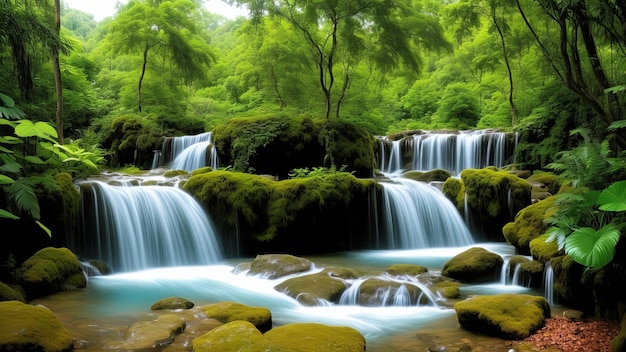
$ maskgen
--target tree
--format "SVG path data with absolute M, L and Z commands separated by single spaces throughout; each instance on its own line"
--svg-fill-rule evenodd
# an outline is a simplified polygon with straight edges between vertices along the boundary
M 64 142 L 63 129 L 63 105 L 62 82 L 59 58 L 59 51 L 57 47 L 53 46 L 52 49 L 52 57 L 55 82 L 56 100 L 56 128 L 58 137 L 58 141 L 61 146 Z M 60 10 L 60 0 L 55 0 L 55 32 L 57 36 L 60 36 L 61 19 Z
M 158 59 L 150 55 L 154 52 L 160 53 L 162 62 L 167 61 L 176 66 L 183 81 L 187 83 L 205 77 L 206 68 L 213 60 L 213 56 L 207 45 L 198 34 L 199 29 L 190 13 L 199 11 L 197 3 L 189 0 L 156 1 L 140 0 L 133 0 L 121 9 L 116 18 L 111 22 L 106 39 L 110 45 L 113 54 L 140 54 L 142 64 L 137 86 L 137 111 L 142 112 L 142 86 L 146 73 L 146 69 L 150 59 Z
M 325 103 L 325 116 L 328 120 L 334 107 L 335 117 L 339 116 L 341 107 L 351 83 L 352 72 L 362 61 L 369 61 L 384 72 L 404 64 L 415 73 L 419 72 L 421 62 L 417 54 L 417 48 L 434 49 L 450 49 L 437 18 L 432 15 L 418 12 L 420 4 L 409 0 L 393 1 L 386 0 L 382 1 L 352 0 L 344 1 L 331 0 L 313 1 L 308 0 L 280 1 L 234 0 L 235 3 L 248 5 L 254 23 L 260 22 L 265 14 L 285 19 L 295 30 L 301 34 L 310 52 L 310 56 L 316 70 L 318 84 L 322 91 Z M 338 92 L 334 94 L 335 84 L 341 84 Z

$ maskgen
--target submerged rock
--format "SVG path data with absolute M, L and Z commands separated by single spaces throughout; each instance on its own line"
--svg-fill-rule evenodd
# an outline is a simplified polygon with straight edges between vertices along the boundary
M 502 294 L 490 296 L 475 296 L 456 303 L 454 307 L 461 327 L 491 336 L 512 340 L 519 340 L 527 337 L 544 326 L 545 319 L 550 317 L 550 307 L 548 303 L 543 297 L 520 294 Z
M 56 352 L 71 351 L 73 346 L 73 340 L 70 333 L 50 310 L 42 306 L 35 306 L 16 301 L 0 302 L 0 351 L 35 351 Z
M 132 325 L 127 331 L 125 340 L 121 341 L 115 341 L 107 343 L 103 348 L 109 350 L 124 350 L 129 351 L 164 347 L 172 343 L 177 335 L 181 333 L 185 330 L 186 324 L 184 320 L 176 314 L 165 314 L 160 316 L 155 320 L 138 322 Z
M 178 297 L 169 297 L 163 299 L 156 302 L 151 306 L 151 310 L 168 310 L 185 309 L 189 309 L 193 307 L 194 303 L 184 298 Z
M 475 247 L 458 254 L 445 263 L 442 271 L 442 275 L 465 282 L 486 282 L 493 281 L 500 271 L 504 261 L 501 256 L 495 253 L 491 252 L 479 247 Z

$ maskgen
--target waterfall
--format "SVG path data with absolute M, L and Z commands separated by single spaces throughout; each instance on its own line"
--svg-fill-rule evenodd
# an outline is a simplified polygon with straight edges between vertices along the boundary
M 427 286 L 419 282 L 415 277 L 403 275 L 403 276 L 395 276 L 381 275 L 377 276 L 362 277 L 354 280 L 349 288 L 345 290 L 339 300 L 339 305 L 369 305 L 377 303 L 381 306 L 385 306 L 402 307 L 420 305 L 424 298 L 428 306 L 437 306 L 437 299 Z M 386 287 L 382 286 L 377 289 L 375 298 L 370 297 L 371 302 L 362 302 L 360 297 L 362 284 L 372 278 L 387 282 L 400 283 L 397 289 L 390 285 Z M 416 296 L 412 295 L 407 285 L 418 288 L 420 293 Z
M 206 132 L 197 135 L 193 135 L 174 137 L 169 137 L 164 140 L 161 151 L 155 151 L 154 158 L 152 165 L 153 169 L 171 162 L 170 169 L 175 169 L 184 170 L 189 172 L 201 167 L 208 165 L 214 168 L 219 168 L 219 162 L 216 149 L 212 144 L 212 132 Z
M 554 295 L 554 288 L 553 284 L 554 280 L 554 274 L 552 266 L 550 262 L 545 263 L 544 280 L 544 296 L 550 305 L 554 305 L 556 303 Z
M 216 233 L 210 220 L 203 209 L 191 195 L 176 187 L 158 186 L 113 186 L 97 181 L 81 183 L 83 221 L 84 229 L 82 237 L 77 240 L 75 251 L 82 256 L 105 261 L 116 271 L 133 271 L 156 267 L 213 264 L 222 259 L 221 251 L 216 239 Z
M 453 247 L 466 246 L 473 243 L 472 237 L 463 220 L 454 205 L 436 188 L 425 183 L 403 178 L 393 178 L 391 182 L 381 182 L 383 189 L 383 216 L 381 216 L 381 226 L 385 226 L 382 232 L 387 234 L 388 247 L 392 249 L 418 249 L 436 247 Z
M 449 170 L 454 175 L 458 175 L 463 169 L 474 168 L 478 169 L 488 166 L 503 167 L 506 163 L 508 158 L 512 156 L 517 143 L 517 134 L 498 132 L 491 130 L 478 130 L 474 131 L 446 132 L 428 132 L 414 135 L 390 142 L 380 139 L 382 143 L 391 143 L 392 151 L 387 155 L 381 151 L 378 156 L 378 164 L 383 172 L 392 173 L 401 171 L 405 164 L 412 165 L 411 170 L 427 171 L 437 169 Z M 412 160 L 403 160 L 404 155 L 412 155 Z

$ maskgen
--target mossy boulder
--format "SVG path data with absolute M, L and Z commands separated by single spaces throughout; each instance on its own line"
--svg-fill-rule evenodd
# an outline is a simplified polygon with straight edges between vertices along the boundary
M 329 352 L 362 352 L 366 350 L 366 342 L 364 336 L 354 328 L 338 326 L 330 326 L 314 323 L 297 323 L 282 326 L 275 328 L 264 334 L 265 338 L 276 346 L 280 347 L 282 351 L 297 352 L 316 352 L 320 351 Z
M 268 331 L 272 326 L 272 317 L 269 309 L 261 307 L 253 307 L 234 302 L 220 302 L 220 303 L 204 306 L 203 309 L 207 317 L 216 319 L 224 323 L 226 323 L 238 320 L 243 320 L 252 323 L 256 328 L 262 332 Z
M 176 314 L 164 314 L 157 317 L 157 319 L 149 321 L 142 321 L 132 324 L 127 331 L 124 340 L 108 342 L 104 347 L 105 350 L 119 350 L 129 351 L 146 350 L 165 347 L 171 344 L 174 340 L 174 338 L 185 330 L 186 326 L 185 320 Z
M 318 273 L 291 278 L 284 281 L 274 287 L 277 291 L 284 293 L 297 300 L 303 305 L 312 306 L 318 305 L 321 299 L 323 301 L 337 303 L 343 293 L 346 289 L 346 285 L 343 280 L 333 277 L 327 272 L 320 272 Z
M 60 291 L 86 287 L 87 282 L 76 257 L 69 249 L 48 247 L 40 250 L 22 264 L 20 270 L 21 274 L 20 281 L 21 285 L 25 290 L 28 298 L 34 298 Z
M 451 175 L 450 171 L 440 169 L 431 170 L 426 172 L 418 171 L 411 171 L 407 172 L 402 175 L 403 177 L 423 182 L 446 181 Z
M 440 281 L 433 284 L 428 288 L 434 293 L 436 293 L 442 297 L 448 299 L 458 299 L 460 296 L 460 283 L 455 281 L 443 280 L 445 281 Z
M 547 234 L 543 234 L 543 235 L 531 240 L 529 244 L 530 252 L 533 258 L 543 263 L 549 262 L 551 258 L 556 256 L 561 255 L 561 250 L 559 250 L 558 245 L 556 241 L 547 241 L 549 236 Z
M 546 232 L 548 226 L 544 221 L 556 211 L 554 208 L 555 198 L 556 197 L 552 196 L 528 206 L 520 211 L 515 217 L 514 221 L 508 223 L 501 229 L 506 240 L 517 249 L 520 254 L 526 255 L 530 255 L 530 242 L 542 235 Z
M 495 281 L 500 271 L 504 261 L 502 257 L 495 253 L 491 252 L 479 247 L 473 247 L 453 257 L 445 263 L 442 271 L 442 275 L 465 282 L 471 282 L 475 283 Z
M 189 309 L 194 307 L 194 303 L 184 298 L 180 297 L 169 297 L 160 300 L 156 302 L 151 306 L 151 310 L 170 310 L 185 309 Z
M 369 278 L 361 283 L 358 291 L 357 304 L 365 306 L 388 306 L 400 304 L 401 305 L 407 305 L 428 304 L 428 298 L 422 294 L 422 290 L 418 287 L 414 285 L 378 278 Z
M 616 336 L 611 340 L 610 345 L 612 351 L 617 352 L 622 352 L 626 351 L 626 313 L 622 318 L 620 327 L 620 331 L 617 336 Z
M 492 168 L 468 169 L 461 172 L 460 176 L 463 183 L 466 198 L 465 202 L 468 209 L 464 210 L 471 216 L 480 235 L 486 239 L 500 241 L 503 227 L 506 223 L 510 222 L 519 211 L 531 204 L 531 186 L 527 181 L 508 172 Z
M 461 327 L 491 336 L 511 340 L 522 340 L 543 327 L 546 318 L 550 317 L 550 307 L 548 303 L 543 297 L 523 294 L 500 294 L 489 296 L 475 296 L 456 303 L 454 307 Z
M 192 341 L 193 351 L 198 352 L 212 352 L 216 351 L 225 352 L 257 352 L 261 351 L 268 352 L 284 352 L 284 350 L 276 346 L 264 337 L 262 333 L 250 322 L 242 320 L 236 320 L 217 327 Z
M 463 214 L 465 209 L 465 188 L 462 180 L 458 178 L 448 178 L 444 183 L 442 189 L 442 193 L 454 204 L 461 214 Z
M 544 283 L 543 281 L 545 268 L 544 263 L 536 260 L 529 260 L 519 264 L 519 275 L 522 279 L 524 283 L 527 287 L 541 288 Z
M 411 264 L 395 264 L 388 267 L 386 271 L 389 275 L 400 276 L 417 276 L 424 273 L 428 272 L 427 268 L 423 266 Z
M 248 275 L 260 276 L 266 279 L 273 279 L 304 272 L 311 270 L 312 264 L 308 259 L 286 254 L 268 254 L 266 255 L 257 255 L 255 259 L 252 261 Z
M 2 282 L 0 282 L 0 301 L 9 301 L 14 300 L 19 301 L 25 303 L 26 301 L 20 289 L 16 289 Z
M 35 351 L 56 352 L 71 351 L 73 347 L 73 340 L 71 334 L 53 313 L 49 309 L 42 306 L 35 306 L 16 301 L 0 302 L 0 351 Z
M 553 286 L 556 299 L 559 303 L 584 312 L 590 315 L 594 314 L 595 308 L 594 299 L 592 290 L 593 280 L 583 280 L 585 271 L 585 267 L 572 260 L 568 255 L 551 258 L 550 264 L 553 268 L 554 278 Z

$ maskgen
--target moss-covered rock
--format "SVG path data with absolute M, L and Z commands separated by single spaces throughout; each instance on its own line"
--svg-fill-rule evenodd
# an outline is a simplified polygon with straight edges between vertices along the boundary
M 530 260 L 519 264 L 519 276 L 522 278 L 525 285 L 529 287 L 540 288 L 542 287 L 544 283 L 543 281 L 545 268 L 544 263 L 536 260 Z
M 544 234 L 530 241 L 529 246 L 530 250 L 530 254 L 537 260 L 543 263 L 549 262 L 551 258 L 562 254 L 558 247 L 557 241 L 547 241 L 549 236 L 546 234 Z
M 485 282 L 494 281 L 499 273 L 504 262 L 503 258 L 499 255 L 479 247 L 474 247 L 456 255 L 445 263 L 442 271 L 442 275 L 465 282 Z
M 443 194 L 454 204 L 461 214 L 463 214 L 465 206 L 465 187 L 461 179 L 455 178 L 448 178 L 444 183 L 442 189 Z
M 0 282 L 0 301 L 9 301 L 14 300 L 19 301 L 25 303 L 26 301 L 20 289 L 15 289 L 2 282 Z
M 313 264 L 307 259 L 285 254 L 269 254 L 265 255 L 257 255 L 255 259 L 252 261 L 248 275 L 260 276 L 267 279 L 274 279 L 311 270 Z
M 450 171 L 440 169 L 431 170 L 426 172 L 416 171 L 411 171 L 407 172 L 402 175 L 403 177 L 423 182 L 446 181 L 451 175 Z
M 501 294 L 490 296 L 476 296 L 456 303 L 454 307 L 460 324 L 465 329 L 482 333 L 488 335 L 511 340 L 518 340 L 526 338 L 543 326 L 546 318 L 550 317 L 550 306 L 543 297 L 519 294 Z
M 468 169 L 461 172 L 461 179 L 464 185 L 467 207 L 466 211 L 470 214 L 482 236 L 489 240 L 501 240 L 501 232 L 504 225 L 512 220 L 519 211 L 531 204 L 531 186 L 527 181 L 508 172 L 492 168 Z
M 70 333 L 50 310 L 41 306 L 34 306 L 15 301 L 0 302 L 0 344 L 0 350 L 5 351 L 35 351 L 56 352 L 71 351 L 73 346 L 73 340 Z
M 194 303 L 184 298 L 180 297 L 169 297 L 160 300 L 156 302 L 151 306 L 151 310 L 168 310 L 185 309 L 189 309 L 194 307 Z
M 167 178 L 171 178 L 189 174 L 190 173 L 185 170 L 168 170 L 163 173 L 163 176 Z
M 25 290 L 29 299 L 31 298 L 38 297 L 60 291 L 86 287 L 87 282 L 76 257 L 68 248 L 55 248 L 49 247 L 40 250 L 22 264 L 20 271 L 21 275 L 20 283 Z
M 460 296 L 460 284 L 455 281 L 443 280 L 433 284 L 428 288 L 434 293 L 436 293 L 442 297 L 448 299 L 458 299 Z
M 424 273 L 428 272 L 427 268 L 423 266 L 411 264 L 395 264 L 390 266 L 386 270 L 386 272 L 391 275 L 398 276 L 406 275 L 409 276 L 417 276 Z
M 428 298 L 422 294 L 422 290 L 417 286 L 380 278 L 369 278 L 361 283 L 358 291 L 357 304 L 365 306 L 384 306 L 395 305 L 396 295 L 399 299 L 406 300 L 399 303 L 406 305 L 428 304 Z
M 216 351 L 225 352 L 257 352 L 261 351 L 268 352 L 285 352 L 282 348 L 276 346 L 264 337 L 262 333 L 250 322 L 241 320 L 236 320 L 215 328 L 203 335 L 193 340 L 193 351 L 198 352 L 212 352 Z
M 346 289 L 346 284 L 341 280 L 330 276 L 328 272 L 321 272 L 319 273 L 295 277 L 284 281 L 274 287 L 277 291 L 282 292 L 297 300 L 303 305 L 312 306 L 319 305 L 320 300 L 337 303 L 343 293 Z
M 233 302 L 221 302 L 216 304 L 204 306 L 203 309 L 206 315 L 210 318 L 216 319 L 224 323 L 226 323 L 238 320 L 243 320 L 252 323 L 256 328 L 262 332 L 268 331 L 272 326 L 272 317 L 269 309 L 261 307 L 253 307 Z
M 622 352 L 626 351 L 626 315 L 624 315 L 621 321 L 620 330 L 620 331 L 617 336 L 616 336 L 611 340 L 610 345 L 612 351 L 617 352 Z
M 165 347 L 169 345 L 173 342 L 175 337 L 184 331 L 186 327 L 185 321 L 179 316 L 175 314 L 165 314 L 158 316 L 156 320 L 138 322 L 131 325 L 126 332 L 125 339 L 121 341 L 112 341 L 105 344 L 104 349 L 109 350 L 127 351 L 146 350 Z
M 519 253 L 525 255 L 530 255 L 530 242 L 542 235 L 546 232 L 548 225 L 543 221 L 556 212 L 554 208 L 555 197 L 550 197 L 528 206 L 520 211 L 515 217 L 514 221 L 506 224 L 502 229 L 505 239 L 516 248 Z
M 593 282 L 587 280 L 583 280 L 585 269 L 586 268 L 572 260 L 568 255 L 551 258 L 550 262 L 553 269 L 554 277 L 553 287 L 556 299 L 559 303 L 584 312 L 593 316 L 595 308 L 592 287 Z
M 295 324 L 289 324 L 275 328 L 264 334 L 265 338 L 284 351 L 295 352 L 316 352 L 320 351 L 329 352 L 361 352 L 366 350 L 366 342 L 364 336 L 354 328 L 337 326 L 330 326 L 313 323 L 299 323 Z

